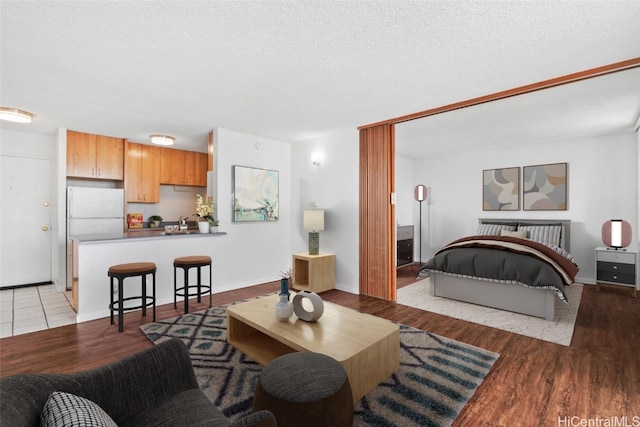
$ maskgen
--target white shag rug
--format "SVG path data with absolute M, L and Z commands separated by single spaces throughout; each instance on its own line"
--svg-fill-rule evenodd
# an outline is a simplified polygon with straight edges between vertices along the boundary
M 565 289 L 569 303 L 564 303 L 556 297 L 556 309 L 554 321 L 548 321 L 544 319 L 448 299 L 429 295 L 429 285 L 430 281 L 428 278 L 417 283 L 400 288 L 397 292 L 397 303 L 467 321 L 563 345 L 570 346 L 582 292 L 583 284 L 575 283 Z

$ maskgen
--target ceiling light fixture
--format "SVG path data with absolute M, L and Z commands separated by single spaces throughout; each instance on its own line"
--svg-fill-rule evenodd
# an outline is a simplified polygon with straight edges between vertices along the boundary
M 174 137 L 167 135 L 153 134 L 155 135 L 150 135 L 151 144 L 152 143 L 158 145 L 168 146 L 173 145 L 175 141 L 175 137 Z
M 4 120 L 19 123 L 31 123 L 33 119 L 33 114 L 29 112 L 17 109 L 5 107 L 0 107 L 0 120 Z

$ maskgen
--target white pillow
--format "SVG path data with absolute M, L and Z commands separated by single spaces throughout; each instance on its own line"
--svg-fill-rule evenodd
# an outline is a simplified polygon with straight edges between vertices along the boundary
M 515 231 L 510 231 L 502 229 L 500 233 L 500 236 L 504 236 L 515 237 L 519 238 L 526 239 L 529 233 L 525 230 Z
M 95 403 L 88 399 L 64 392 L 53 392 L 49 397 L 42 411 L 40 425 L 44 427 L 71 427 L 75 426 L 98 427 L 117 427 L 117 425 L 106 412 Z

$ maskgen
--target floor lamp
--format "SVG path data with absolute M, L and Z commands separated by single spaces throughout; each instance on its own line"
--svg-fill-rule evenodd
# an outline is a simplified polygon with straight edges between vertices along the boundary
M 419 202 L 419 208 L 420 206 L 419 213 L 419 266 L 422 267 L 422 203 L 427 197 L 427 187 L 424 185 L 417 185 L 414 190 L 414 194 L 415 200 Z

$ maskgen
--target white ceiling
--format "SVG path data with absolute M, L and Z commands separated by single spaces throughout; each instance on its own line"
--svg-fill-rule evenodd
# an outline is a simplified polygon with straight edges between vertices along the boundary
M 303 141 L 339 129 L 348 129 L 612 63 L 640 56 L 640 1 L 628 1 L 384 1 L 246 1 L 1 1 L 0 105 L 32 111 L 37 117 L 31 125 L 1 124 L 5 128 L 52 134 L 58 127 L 128 138 L 137 142 L 146 142 L 150 133 L 164 133 L 176 136 L 178 148 L 201 149 L 209 131 L 216 126 L 287 142 Z M 632 128 L 640 112 L 639 73 L 635 70 L 439 115 L 397 126 L 398 153 L 414 156 L 425 155 L 423 150 L 460 149 L 461 144 L 480 146 L 570 137 L 585 132 L 616 132 Z M 530 132 L 530 138 L 522 138 L 523 129 Z

